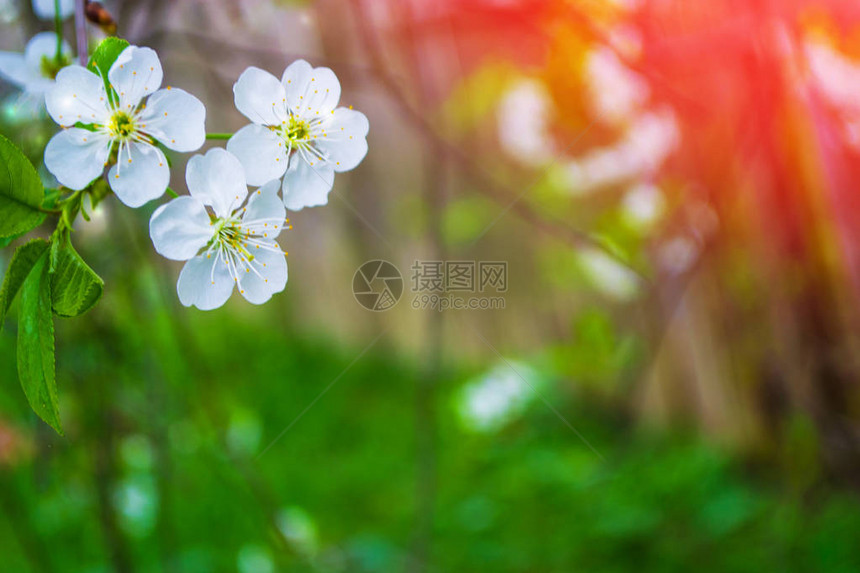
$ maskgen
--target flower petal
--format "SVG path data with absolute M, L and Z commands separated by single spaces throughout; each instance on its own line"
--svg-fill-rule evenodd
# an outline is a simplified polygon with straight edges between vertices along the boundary
M 247 195 L 247 189 L 243 167 L 237 158 L 226 150 L 219 148 L 212 148 L 204 155 L 197 155 L 189 159 L 186 170 L 186 181 L 190 194 L 205 204 L 211 206 L 218 217 L 228 217 L 243 202 Z
M 23 54 L 12 52 L 0 52 L 0 76 L 10 82 L 21 88 L 26 88 L 27 86 L 36 82 L 40 79 L 40 75 L 28 64 Z
M 150 234 L 155 250 L 164 257 L 174 260 L 188 260 L 194 257 L 209 241 L 213 237 L 214 231 L 204 204 L 192 196 L 183 196 L 174 199 L 158 208 L 150 219 Z
M 53 20 L 56 12 L 54 0 L 32 0 L 33 10 L 37 17 L 43 20 Z M 60 0 L 60 19 L 66 19 L 74 13 L 75 4 L 75 0 Z
M 94 179 L 101 175 L 109 155 L 111 143 L 109 138 L 104 134 L 77 128 L 69 128 L 58 133 L 49 142 L 45 150 L 44 160 L 46 166 L 62 185 L 74 190 L 80 190 L 84 188 Z
M 344 108 L 337 108 L 326 128 L 326 136 L 316 142 L 317 147 L 325 153 L 335 172 L 343 172 L 355 168 L 364 158 L 368 149 L 366 138 L 369 128 L 369 123 L 365 115 L 360 112 Z
M 167 147 L 176 151 L 187 152 L 199 149 L 205 141 L 205 119 L 206 111 L 202 102 L 197 98 L 183 90 L 174 88 L 169 90 L 165 89 L 156 91 L 147 101 L 145 108 L 139 117 L 142 131 L 154 137 Z
M 281 232 L 286 218 L 286 212 L 283 201 L 277 196 L 281 185 L 279 179 L 273 179 L 265 185 L 251 193 L 246 208 L 242 211 L 243 226 L 254 234 L 261 235 L 266 233 L 273 239 Z
M 249 67 L 241 75 L 233 87 L 235 105 L 239 111 L 254 123 L 264 125 L 279 125 L 287 118 L 286 105 L 286 95 L 283 87 L 276 77 L 268 72 L 255 67 Z
M 108 175 L 109 184 L 121 202 L 130 207 L 135 208 L 161 196 L 165 191 L 169 183 L 170 171 L 163 153 L 155 146 L 145 143 L 131 142 L 126 145 L 118 155 L 117 164 L 112 167 Z
M 280 178 L 286 170 L 288 162 L 285 145 L 283 139 L 267 128 L 256 124 L 249 124 L 240 130 L 229 139 L 226 145 L 227 150 L 238 158 L 244 168 L 248 184 L 254 186 L 261 185 L 271 180 Z
M 287 102 L 291 110 L 304 117 L 312 117 L 316 115 L 330 114 L 337 106 L 341 93 L 341 86 L 335 74 L 331 69 L 325 67 L 313 68 L 307 61 L 299 60 L 289 66 L 285 71 L 282 78 L 282 83 L 285 87 Z
M 127 46 L 112 65 L 108 73 L 109 82 L 119 96 L 120 100 L 119 108 L 128 111 L 135 109 L 142 99 L 158 90 L 163 80 L 163 71 L 158 57 L 155 51 L 149 48 L 133 46 Z
M 269 300 L 273 294 L 283 291 L 288 279 L 288 271 L 285 253 L 280 252 L 280 246 L 275 242 L 267 242 L 260 248 L 253 251 L 254 258 L 248 263 L 243 263 L 245 266 L 238 269 L 240 275 L 238 285 L 241 295 L 252 304 L 262 304 Z
M 297 211 L 305 207 L 321 206 L 328 203 L 328 195 L 333 185 L 334 177 L 334 172 L 331 165 L 319 162 L 312 166 L 305 160 L 295 155 L 291 160 L 283 182 L 283 202 L 288 210 Z
M 220 307 L 229 299 L 235 283 L 229 272 L 227 265 L 214 254 L 208 257 L 204 255 L 194 257 L 186 263 L 181 272 L 177 284 L 177 293 L 181 303 L 185 306 L 195 306 L 201 310 L 210 310 Z
M 49 113 L 56 123 L 62 126 L 70 126 L 79 121 L 87 124 L 94 123 L 103 124 L 107 123 L 110 114 L 103 81 L 97 75 L 78 65 L 72 65 L 61 69 L 57 75 L 55 84 L 46 95 L 46 104 Z
M 56 32 L 50 31 L 38 33 L 29 40 L 25 49 L 25 57 L 29 66 L 36 71 L 41 72 L 43 57 L 52 60 L 56 58 L 57 42 Z M 71 48 L 65 40 L 61 40 L 61 54 L 67 57 L 71 57 Z

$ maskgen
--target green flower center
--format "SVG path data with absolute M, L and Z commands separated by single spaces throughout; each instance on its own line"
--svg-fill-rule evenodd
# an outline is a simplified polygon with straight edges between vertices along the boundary
M 215 226 L 213 237 L 210 241 L 208 247 L 214 243 L 219 244 L 221 247 L 242 254 L 249 262 L 255 258 L 248 250 L 245 243 L 250 236 L 250 232 L 242 227 L 241 221 L 236 218 L 215 218 L 210 215 L 211 224 Z
M 113 136 L 120 139 L 127 139 L 135 132 L 135 123 L 133 118 L 128 114 L 119 110 L 112 116 L 108 125 L 108 129 Z
M 54 57 L 42 56 L 40 64 L 40 72 L 45 78 L 55 79 L 59 71 L 63 68 L 71 64 L 71 59 L 67 54 L 62 54 L 58 57 Z
M 284 124 L 277 127 L 273 126 L 269 128 L 279 133 L 295 147 L 311 138 L 311 128 L 308 122 L 296 116 L 291 115 L 288 121 Z

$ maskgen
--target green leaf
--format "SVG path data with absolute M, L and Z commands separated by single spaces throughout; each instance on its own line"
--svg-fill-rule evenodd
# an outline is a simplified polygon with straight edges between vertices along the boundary
M 0 238 L 13 237 L 28 232 L 44 220 L 44 214 L 39 210 L 44 196 L 42 183 L 34 167 L 22 152 L 4 136 L 0 135 Z
M 84 262 L 68 240 L 62 240 L 53 243 L 51 247 L 51 296 L 53 312 L 62 317 L 70 317 L 79 316 L 94 306 L 102 295 L 104 286 L 103 280 Z
M 51 308 L 51 296 L 49 266 L 50 254 L 44 251 L 34 265 L 21 290 L 21 305 L 19 311 L 17 358 L 19 378 L 31 408 L 62 436 L 62 431 L 59 416 L 59 404 L 55 376 L 53 319 Z
M 48 241 L 40 239 L 34 239 L 16 249 L 3 280 L 2 287 L 0 287 L 0 324 L 1 326 L 14 298 L 39 258 L 45 253 L 49 245 Z
M 90 58 L 88 66 L 91 70 L 96 71 L 100 74 L 105 81 L 106 85 L 108 84 L 108 73 L 111 67 L 123 50 L 129 46 L 128 41 L 115 37 L 108 37 L 100 42 Z

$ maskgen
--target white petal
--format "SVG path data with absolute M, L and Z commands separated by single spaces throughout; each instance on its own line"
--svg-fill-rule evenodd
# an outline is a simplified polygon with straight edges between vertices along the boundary
M 234 280 L 230 275 L 227 265 L 215 255 L 208 257 L 202 255 L 193 258 L 185 264 L 180 274 L 177 286 L 177 293 L 181 303 L 185 306 L 195 306 L 201 310 L 211 310 L 222 306 L 229 298 L 233 290 Z
M 286 212 L 283 201 L 277 196 L 281 185 L 279 179 L 273 179 L 265 185 L 251 193 L 246 207 L 243 211 L 243 225 L 256 234 L 268 233 L 268 238 L 274 239 L 282 230 L 286 217 Z
M 316 142 L 316 146 L 325 153 L 335 172 L 341 172 L 353 169 L 362 161 L 366 154 L 368 147 L 365 139 L 369 130 L 369 122 L 363 113 L 345 108 L 337 108 L 325 130 L 327 135 Z
M 41 72 L 42 61 L 44 57 L 52 60 L 56 57 L 57 37 L 54 31 L 37 33 L 28 43 L 25 49 L 25 57 L 27 62 L 30 67 Z M 61 40 L 61 54 L 67 57 L 71 57 L 71 48 L 65 40 Z
M 10 82 L 21 88 L 23 88 L 39 80 L 41 76 L 27 62 L 23 54 L 11 52 L 0 52 L 0 76 Z
M 97 75 L 78 65 L 71 65 L 60 70 L 57 75 L 55 84 L 46 95 L 46 103 L 48 111 L 55 122 L 63 126 L 70 126 L 79 121 L 86 124 L 96 123 L 103 124 L 107 123 L 110 114 L 103 81 Z
M 283 253 L 274 251 L 269 249 L 281 250 L 277 243 L 273 241 L 267 244 L 268 248 L 263 247 L 253 250 L 254 259 L 250 263 L 254 269 L 239 267 L 239 282 L 238 286 L 241 295 L 253 304 L 261 304 L 269 300 L 273 294 L 284 290 L 288 277 L 286 257 Z
M 164 257 L 174 260 L 188 260 L 194 257 L 209 241 L 213 237 L 214 231 L 209 216 L 203 203 L 193 197 L 183 196 L 174 199 L 158 208 L 153 215 L 150 221 L 150 234 L 155 250 Z
M 199 149 L 205 141 L 205 107 L 199 99 L 181 89 L 171 88 L 156 91 L 147 101 L 146 107 L 139 117 L 141 128 L 144 132 L 151 135 L 167 147 L 176 151 L 187 152 Z
M 218 217 L 227 217 L 243 202 L 247 195 L 247 189 L 243 167 L 237 158 L 226 150 L 219 148 L 213 148 L 204 155 L 197 155 L 189 159 L 186 170 L 186 180 L 189 192 L 203 203 L 212 207 Z
M 341 86 L 335 74 L 331 69 L 323 67 L 313 68 L 307 61 L 299 60 L 289 66 L 285 71 L 282 78 L 282 82 L 285 88 L 288 106 L 296 113 L 309 118 L 318 115 L 329 114 L 336 108 L 341 94 Z
M 248 185 L 254 186 L 261 185 L 273 179 L 281 178 L 286 170 L 288 162 L 284 140 L 266 127 L 255 124 L 250 124 L 241 129 L 228 140 L 226 147 L 228 151 L 236 156 L 244 167 Z
M 249 67 L 241 75 L 233 87 L 235 104 L 238 110 L 254 123 L 265 125 L 278 125 L 287 118 L 286 107 L 286 95 L 283 87 L 276 77 L 265 71 L 255 67 Z
M 33 9 L 37 17 L 44 20 L 53 20 L 56 12 L 54 0 L 32 0 Z M 74 13 L 75 4 L 75 0 L 60 0 L 60 16 L 62 20 L 69 17 Z
M 283 182 L 283 202 L 288 210 L 297 211 L 305 207 L 321 206 L 328 203 L 328 195 L 332 187 L 334 179 L 334 172 L 331 165 L 315 161 L 315 166 L 310 166 L 308 162 L 298 156 L 293 156 Z
M 117 158 L 117 164 L 112 167 L 108 175 L 109 184 L 121 202 L 130 207 L 135 208 L 161 196 L 168 186 L 170 173 L 167 162 L 162 152 L 157 148 L 149 144 L 134 142 L 125 145 Z
M 142 98 L 155 92 L 161 85 L 163 77 L 163 71 L 158 57 L 155 51 L 149 48 L 142 48 L 135 46 L 129 46 L 123 50 L 112 65 L 108 73 L 109 82 L 120 98 L 120 109 L 130 111 L 137 107 Z
M 42 32 L 37 34 L 28 42 L 24 55 L 8 52 L 0 52 L 0 77 L 5 77 L 28 93 L 36 97 L 39 108 L 44 102 L 44 96 L 54 85 L 54 78 L 44 73 L 42 66 L 43 57 L 55 60 L 57 45 L 55 32 Z M 71 50 L 67 42 L 61 41 L 61 53 L 70 60 Z
M 104 134 L 77 128 L 69 128 L 58 133 L 50 140 L 45 150 L 44 160 L 46 166 L 62 185 L 74 190 L 80 190 L 84 188 L 94 179 L 102 175 L 110 150 L 110 139 Z

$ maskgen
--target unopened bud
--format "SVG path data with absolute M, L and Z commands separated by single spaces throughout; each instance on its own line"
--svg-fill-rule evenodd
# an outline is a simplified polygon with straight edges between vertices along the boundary
M 108 10 L 99 2 L 91 1 L 86 1 L 85 12 L 87 18 L 90 22 L 99 26 L 103 32 L 109 35 L 116 35 L 117 31 L 117 24 Z

